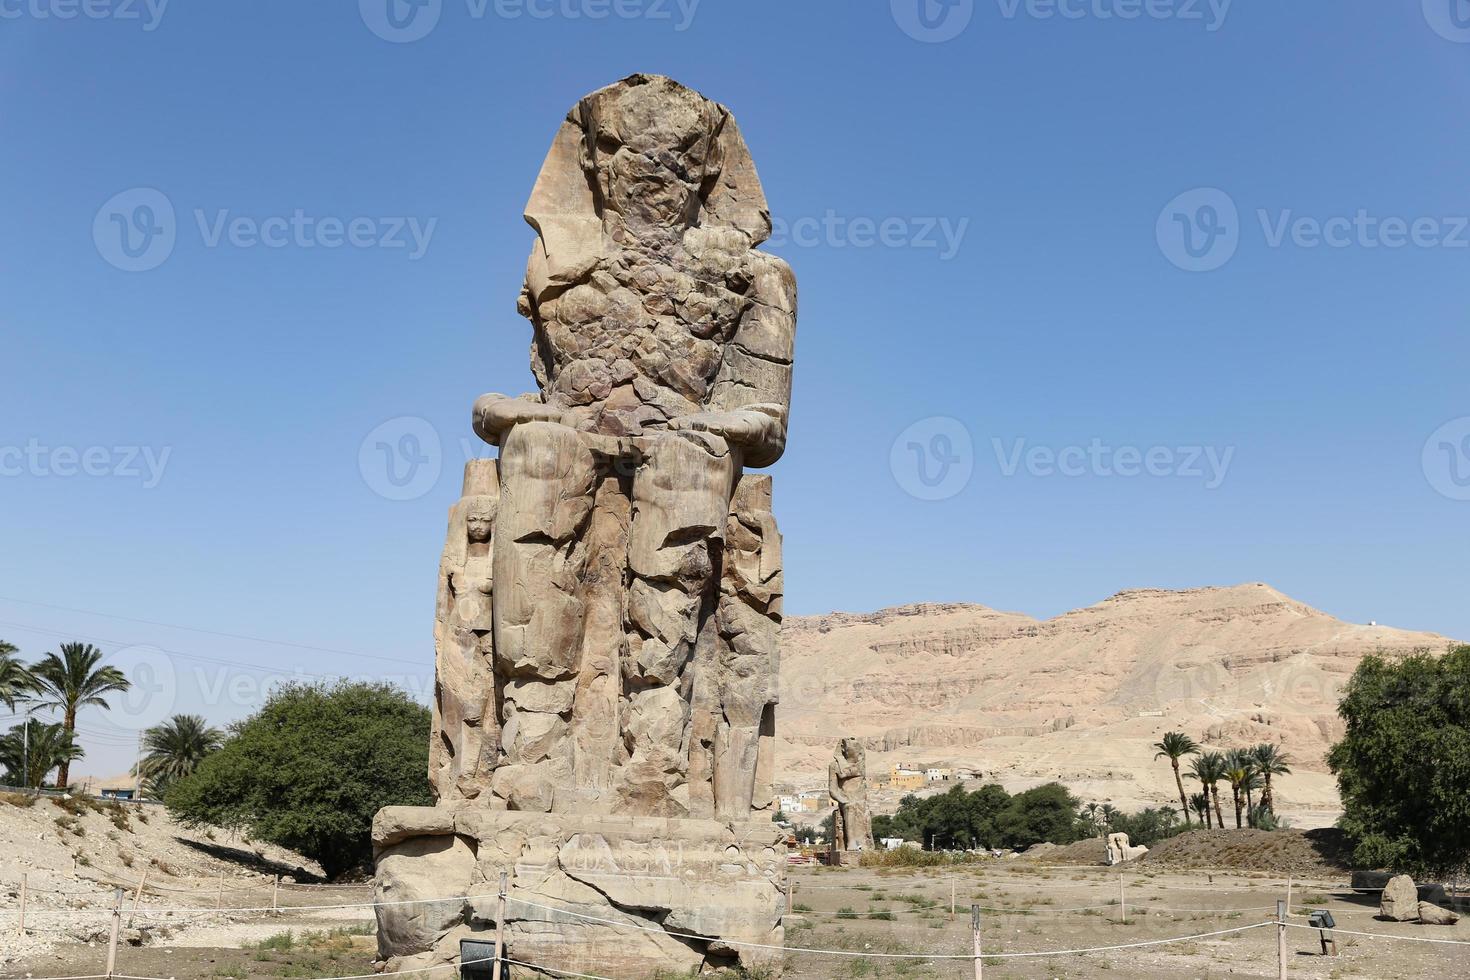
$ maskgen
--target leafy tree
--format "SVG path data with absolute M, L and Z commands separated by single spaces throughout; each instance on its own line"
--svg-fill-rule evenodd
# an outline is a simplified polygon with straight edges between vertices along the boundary
M 190 825 L 208 823 L 249 832 L 252 837 L 291 848 L 318 861 L 330 877 L 371 861 L 370 827 L 374 814 L 385 805 L 428 805 L 431 801 L 427 776 L 430 712 L 402 691 L 387 684 L 343 682 L 333 686 L 292 684 L 274 690 L 258 713 L 230 727 L 230 735 L 219 750 L 206 756 L 193 772 L 175 781 L 164 799 L 171 812 Z
M 1261 808 L 1274 814 L 1274 798 L 1272 776 L 1291 774 L 1290 764 L 1292 760 L 1274 743 L 1261 743 L 1252 750 L 1256 770 L 1263 780 L 1261 803 Z
M 27 699 L 34 689 L 34 681 L 29 672 L 13 655 L 19 651 L 14 645 L 0 639 L 0 700 L 9 710 L 14 711 L 17 703 Z
M 1154 759 L 1169 757 L 1175 779 L 1184 820 L 1188 826 L 1190 808 L 1183 785 L 1180 768 L 1180 759 L 1185 756 L 1198 754 L 1201 747 L 1191 738 L 1183 732 L 1169 732 L 1164 735 L 1161 741 L 1155 744 L 1157 751 Z
M 1050 783 L 1015 794 L 996 818 L 996 824 L 1001 834 L 1003 846 L 1020 848 L 1047 841 L 1059 844 L 1071 843 L 1085 836 L 1077 818 L 1078 802 L 1060 783 Z
M 46 775 L 60 766 L 65 766 L 83 756 L 83 750 L 75 744 L 74 736 L 59 723 L 45 723 L 32 720 L 29 725 L 28 737 L 25 725 L 13 726 L 6 735 L 0 737 L 0 764 L 5 770 L 5 783 L 27 787 L 41 787 L 45 782 Z M 67 785 L 57 780 L 60 787 Z
M 162 799 L 173 782 L 191 773 L 208 754 L 219 749 L 223 741 L 223 734 L 218 729 L 208 726 L 204 718 L 196 715 L 174 715 L 168 722 L 148 729 L 143 733 L 143 747 L 145 754 L 141 760 L 139 773 L 146 782 L 150 795 Z
M 131 685 L 119 669 L 109 666 L 98 666 L 104 653 L 89 644 L 65 643 L 60 648 L 62 654 L 49 653 L 30 669 L 38 696 L 38 707 L 58 709 L 63 713 L 62 726 L 75 738 L 77 710 L 84 706 L 108 707 L 106 695 L 128 690 Z M 70 758 L 61 761 L 57 783 L 62 786 L 68 786 Z
M 1095 828 L 1078 816 L 1078 801 L 1059 784 L 1052 783 L 1012 796 L 997 784 L 987 784 L 970 793 L 958 784 L 947 792 L 922 799 L 911 794 L 902 798 L 897 812 L 890 817 L 875 817 L 874 837 L 897 837 L 921 843 L 928 850 L 1010 847 L 1025 847 L 1044 841 L 1067 843 L 1095 834 Z
M 1451 873 L 1470 865 L 1470 646 L 1456 646 L 1440 658 L 1422 652 L 1395 662 L 1378 655 L 1363 658 L 1346 687 L 1338 711 L 1346 723 L 1346 736 L 1328 753 L 1329 766 L 1336 775 L 1345 810 L 1340 824 L 1356 841 L 1353 861 L 1362 866 L 1402 869 L 1417 875 Z

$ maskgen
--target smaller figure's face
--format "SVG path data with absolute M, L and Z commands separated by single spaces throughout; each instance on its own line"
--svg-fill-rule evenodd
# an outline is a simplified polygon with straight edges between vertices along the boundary
M 487 542 L 491 539 L 493 530 L 493 517 L 487 510 L 473 510 L 468 514 L 466 519 L 468 540 L 472 543 L 482 543 Z

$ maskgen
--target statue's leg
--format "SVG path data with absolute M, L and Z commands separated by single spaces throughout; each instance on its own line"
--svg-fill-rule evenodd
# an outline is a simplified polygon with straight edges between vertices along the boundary
M 505 764 L 496 771 L 492 789 L 513 809 L 550 810 L 554 787 L 570 777 L 569 727 L 584 626 L 584 607 L 580 586 L 583 556 L 578 544 L 592 508 L 598 470 L 595 459 L 574 430 L 554 423 L 536 422 L 515 426 L 503 441 L 500 460 L 501 498 L 496 522 L 493 567 L 494 657 L 502 694 L 502 744 Z
M 651 440 L 633 482 L 633 512 L 629 545 L 628 650 L 622 669 L 626 699 L 626 719 L 621 729 L 629 757 L 621 790 L 625 810 L 679 816 L 689 811 L 688 775 L 690 706 L 695 678 L 688 668 L 699 650 L 712 656 L 716 639 L 713 616 L 719 593 L 719 571 L 731 494 L 739 466 L 737 455 L 720 438 L 706 433 L 668 433 Z

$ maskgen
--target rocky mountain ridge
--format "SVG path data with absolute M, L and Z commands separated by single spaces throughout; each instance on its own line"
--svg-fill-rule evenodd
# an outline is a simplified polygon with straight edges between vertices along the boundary
M 1362 657 L 1377 650 L 1397 655 L 1417 649 L 1444 650 L 1452 641 L 1436 634 L 1344 622 L 1259 583 L 1217 588 L 1124 590 L 1096 604 L 1044 620 L 967 603 L 923 603 L 874 611 L 789 618 L 783 626 L 782 700 L 779 711 L 778 771 L 789 788 L 814 788 L 825 784 L 825 767 L 837 738 L 848 734 L 863 739 L 874 776 L 897 762 L 975 768 L 1012 789 L 1063 778 L 1081 796 L 1127 807 L 1161 804 L 1178 797 L 1168 765 L 1154 762 L 1152 744 L 1167 730 L 1184 730 L 1212 749 L 1272 740 L 1281 744 L 1298 763 L 1278 796 L 1304 827 L 1322 822 L 1337 806 L 1335 784 L 1325 767 L 1324 754 L 1342 730 L 1335 711 L 1340 690 Z

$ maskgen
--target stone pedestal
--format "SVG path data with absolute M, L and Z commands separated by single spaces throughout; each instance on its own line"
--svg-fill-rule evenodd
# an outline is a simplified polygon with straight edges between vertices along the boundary
M 555 970 L 625 977 L 723 967 L 780 970 L 785 849 L 779 830 L 766 819 L 728 825 L 717 820 L 545 814 L 441 806 L 385 808 L 372 827 L 378 873 L 375 896 L 377 907 L 380 957 L 391 973 L 456 962 L 461 938 L 495 939 L 499 875 L 510 874 L 505 936 L 509 958 Z M 729 945 L 730 941 L 776 947 L 767 949 Z

